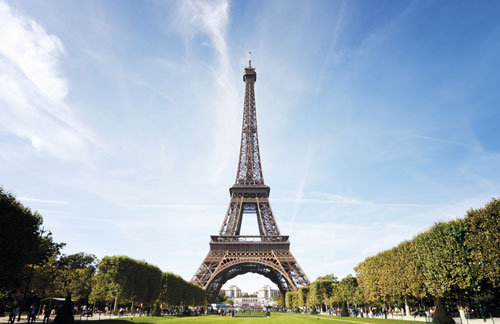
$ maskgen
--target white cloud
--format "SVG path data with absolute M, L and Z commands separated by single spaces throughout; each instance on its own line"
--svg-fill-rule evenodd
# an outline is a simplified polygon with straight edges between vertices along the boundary
M 210 115 L 214 118 L 212 122 L 213 138 L 211 146 L 211 158 L 214 171 L 210 179 L 212 183 L 217 183 L 220 176 L 230 163 L 236 161 L 233 148 L 237 148 L 239 124 L 237 117 L 243 103 L 238 102 L 238 93 L 236 79 L 231 64 L 230 54 L 227 43 L 226 36 L 227 27 L 229 22 L 229 0 L 211 2 L 193 1 L 185 1 L 179 8 L 179 20 L 182 30 L 189 38 L 198 33 L 208 35 L 210 42 L 210 46 L 216 51 L 217 63 L 209 68 L 213 73 L 216 87 L 215 96 L 209 105 Z
M 31 202 L 35 202 L 47 204 L 56 204 L 60 205 L 64 204 L 68 204 L 68 202 L 67 201 L 57 200 L 52 200 L 36 198 L 24 197 L 17 197 L 17 199 L 24 201 Z
M 32 19 L 16 12 L 5 3 L 0 1 L 0 71 L 0 108 L 2 115 L 0 122 L 0 128 L 19 137 L 28 139 L 35 150 L 41 152 L 46 152 L 58 158 L 65 160 L 72 160 L 80 158 L 88 154 L 89 144 L 102 147 L 101 141 L 97 136 L 78 121 L 75 110 L 66 104 L 64 100 L 68 92 L 68 86 L 66 81 L 61 75 L 60 66 L 60 59 L 66 52 L 61 40 L 55 35 L 48 34 L 42 26 Z
M 47 34 L 43 27 L 31 19 L 22 16 L 15 13 L 4 3 L 0 3 L 0 38 L 3 40 L 0 43 L 0 53 L 22 71 L 27 78 L 34 83 L 42 95 L 54 100 L 60 100 L 64 98 L 68 91 L 68 87 L 66 83 L 58 74 L 57 64 L 60 56 L 65 53 L 65 49 L 60 39 L 53 35 Z
M 340 5 L 340 9 L 336 12 L 335 19 L 336 22 L 332 34 L 328 51 L 322 64 L 320 71 L 324 71 L 319 75 L 317 82 L 316 83 L 315 91 L 317 95 L 320 92 L 321 88 L 327 77 L 331 72 L 326 73 L 327 70 L 327 66 L 331 65 L 332 61 L 337 60 L 341 57 L 341 53 L 337 52 L 337 44 L 338 40 L 341 35 L 342 29 L 344 24 L 345 12 L 347 4 L 347 1 L 344 0 Z

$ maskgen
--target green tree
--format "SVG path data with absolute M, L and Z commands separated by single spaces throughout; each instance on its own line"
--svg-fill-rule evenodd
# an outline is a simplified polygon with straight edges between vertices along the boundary
M 397 280 L 393 280 L 395 285 L 394 292 L 394 297 L 396 298 L 400 297 L 404 300 L 406 314 L 410 314 L 409 300 L 413 299 L 420 300 L 428 296 L 428 294 L 423 280 L 422 267 L 416 254 L 415 240 L 402 242 L 394 251 L 394 260 L 393 260 L 395 269 L 394 274 Z
M 161 285 L 159 297 L 160 301 L 170 306 L 202 306 L 206 304 L 206 293 L 204 289 L 190 282 L 186 281 L 179 276 L 171 273 L 163 273 L 161 279 Z M 225 296 L 221 295 L 220 294 L 217 298 L 216 303 L 225 303 Z
M 152 316 L 161 316 L 161 312 L 160 308 L 159 303 L 155 303 L 154 308 L 152 314 Z
M 319 278 L 310 285 L 310 289 L 309 298 L 311 305 L 313 305 L 317 308 L 319 308 L 324 311 L 326 311 L 326 308 L 330 303 L 331 298 L 333 294 L 333 288 L 332 283 L 334 283 L 334 277 L 325 276 Z M 326 277 L 331 280 L 322 279 Z
M 115 300 L 115 312 L 117 308 L 118 301 L 126 302 L 151 304 L 159 297 L 160 291 L 162 273 L 160 269 L 143 261 L 135 260 L 125 256 L 114 256 L 112 257 L 104 257 L 100 262 L 98 266 L 98 271 L 94 278 L 91 296 L 91 300 L 99 300 L 110 301 Z
M 325 281 L 334 282 L 338 282 L 338 278 L 332 273 L 324 276 L 320 276 L 315 280 L 318 281 L 322 280 Z
M 432 322 L 438 324 L 454 324 L 455 322 L 452 317 L 447 311 L 445 306 L 441 298 L 436 298 L 436 306 L 435 311 Z
M 84 252 L 80 252 L 75 254 L 69 255 L 62 255 L 57 262 L 61 269 L 80 269 L 87 268 L 93 273 L 95 273 L 97 269 L 98 260 L 96 256 L 92 254 L 88 254 Z
M 29 275 L 30 270 L 24 271 L 25 267 L 32 269 L 31 265 L 40 265 L 46 262 L 52 255 L 55 251 L 60 249 L 65 244 L 58 244 L 53 242 L 51 235 L 42 236 L 41 228 L 43 221 L 42 216 L 37 212 L 33 212 L 16 200 L 14 195 L 6 192 L 0 186 L 0 286 L 0 294 L 5 293 L 19 287 L 27 279 L 24 277 Z
M 277 306 L 283 306 L 283 295 L 279 294 L 280 295 L 276 295 L 272 297 L 273 301 L 275 302 Z
M 355 306 L 360 302 L 361 298 L 356 278 L 350 275 L 346 276 L 348 277 L 343 278 L 340 282 L 338 287 L 340 296 L 341 296 L 342 300 Z
M 56 277 L 56 281 L 58 284 L 58 295 L 72 294 L 75 300 L 79 300 L 85 303 L 88 299 L 91 293 L 92 289 L 92 283 L 93 275 L 92 271 L 88 268 L 77 268 L 75 269 L 62 269 L 58 271 L 58 276 Z
M 347 301 L 344 300 L 342 303 L 341 311 L 341 315 L 342 317 L 346 317 L 349 316 L 348 308 L 347 305 Z
M 477 275 L 477 281 L 487 280 L 493 287 L 500 288 L 500 199 L 493 199 L 483 208 L 469 210 L 465 219 L 461 226 L 469 226 L 469 231 L 465 237 L 465 246 L 469 253 L 469 262 L 474 271 Z
M 363 298 L 366 303 L 375 303 L 379 302 L 382 298 L 381 287 L 379 279 L 382 275 L 381 266 L 381 261 L 379 255 L 376 256 L 368 257 L 354 268 L 363 294 Z M 343 285 L 339 284 L 337 288 L 336 294 L 341 301 L 345 300 L 345 289 L 343 289 Z
M 56 251 L 49 259 L 45 264 L 41 265 L 36 265 L 33 270 L 32 278 L 31 283 L 31 292 L 43 298 L 46 297 L 62 297 L 68 295 L 62 293 L 60 287 L 61 287 L 61 283 L 58 278 L 60 277 L 61 270 L 58 266 L 57 261 L 58 254 Z
M 329 299 L 327 300 L 327 304 L 337 307 L 341 306 L 342 300 L 342 296 L 340 292 L 339 286 L 340 286 L 339 282 L 334 282 L 336 281 L 332 282 L 331 283 L 331 295 Z
M 297 306 L 306 307 L 311 306 L 309 303 L 309 293 L 310 289 L 309 286 L 304 286 L 306 287 L 301 287 L 298 289 L 297 302 Z
M 215 299 L 216 304 L 225 304 L 227 300 L 227 297 L 223 294 L 219 294 L 218 296 L 217 294 L 216 301 Z
M 287 292 L 285 296 L 285 303 L 287 308 L 296 308 L 299 306 L 298 299 L 299 299 L 298 292 Z

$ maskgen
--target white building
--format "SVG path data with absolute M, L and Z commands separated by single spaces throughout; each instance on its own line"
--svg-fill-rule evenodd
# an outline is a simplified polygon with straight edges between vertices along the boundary
M 235 298 L 237 298 L 241 297 L 241 289 L 239 289 L 236 285 L 232 285 L 227 289 L 225 291 L 225 297 L 232 299 L 234 301 Z
M 226 290 L 226 297 L 231 298 L 233 301 L 235 307 L 259 307 L 272 306 L 276 304 L 276 303 L 273 299 L 274 296 L 279 296 L 280 294 L 279 290 L 275 289 L 272 289 L 268 284 L 259 289 L 255 296 L 250 296 L 246 297 L 242 297 L 241 290 L 235 286 L 230 286 L 228 290 Z M 228 291 L 232 291 L 232 287 L 236 287 L 237 290 L 239 294 L 238 297 L 228 297 Z
M 268 285 L 266 285 L 259 289 L 257 296 L 260 299 L 258 300 L 267 301 L 272 301 L 274 296 L 279 296 L 280 294 L 279 290 L 273 289 Z
M 236 298 L 234 301 L 234 306 L 237 307 L 243 307 L 241 306 L 248 307 L 259 307 L 261 306 L 258 301 L 258 298 L 256 297 L 239 297 L 241 298 Z

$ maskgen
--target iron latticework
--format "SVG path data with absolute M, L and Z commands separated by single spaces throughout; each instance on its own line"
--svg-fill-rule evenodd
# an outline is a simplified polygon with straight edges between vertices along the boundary
M 240 153 L 235 184 L 230 189 L 230 202 L 218 235 L 211 237 L 210 249 L 205 259 L 194 275 L 191 281 L 206 289 L 208 301 L 214 301 L 224 283 L 238 275 L 250 272 L 257 273 L 267 277 L 278 286 L 283 295 L 288 291 L 296 291 L 298 287 L 308 285 L 309 280 L 290 251 L 289 237 L 281 235 L 273 214 L 269 200 L 270 187 L 264 184 L 259 150 L 254 85 L 256 81 L 256 73 L 249 60 L 249 66 L 245 68 L 243 79 L 245 83 L 245 93 Z M 256 214 L 260 235 L 255 236 L 246 236 L 240 235 L 243 214 Z
M 256 73 L 254 68 L 250 64 L 245 70 L 243 78 L 245 85 L 245 93 L 242 128 L 242 133 L 240 151 L 240 156 L 236 179 L 236 185 L 249 185 L 264 184 L 261 165 L 258 141 L 257 123 L 255 99 L 254 84 L 256 81 Z

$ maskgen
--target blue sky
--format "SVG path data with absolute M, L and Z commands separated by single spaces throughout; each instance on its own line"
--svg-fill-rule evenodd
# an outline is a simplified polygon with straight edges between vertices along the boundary
M 366 257 L 393 246 L 430 227 L 435 222 L 462 217 L 469 208 L 481 207 L 500 192 L 500 90 L 500 3 L 493 1 L 275 1 L 104 1 L 15 1 L 0 4 L 0 184 L 41 215 L 57 241 L 67 242 L 65 253 L 84 251 L 98 255 L 125 255 L 144 260 L 190 279 L 208 251 L 209 236 L 218 232 L 229 200 L 228 189 L 234 182 L 239 149 L 244 85 L 241 76 L 250 50 L 257 73 L 256 94 L 261 154 L 265 182 L 271 187 L 271 203 L 281 231 L 291 236 L 291 250 L 311 280 L 330 272 L 342 277 L 353 272 L 352 268 Z M 252 292 L 268 282 L 266 278 L 247 274 L 229 282 Z M 245 219 L 243 233 L 257 234 L 256 222 Z

